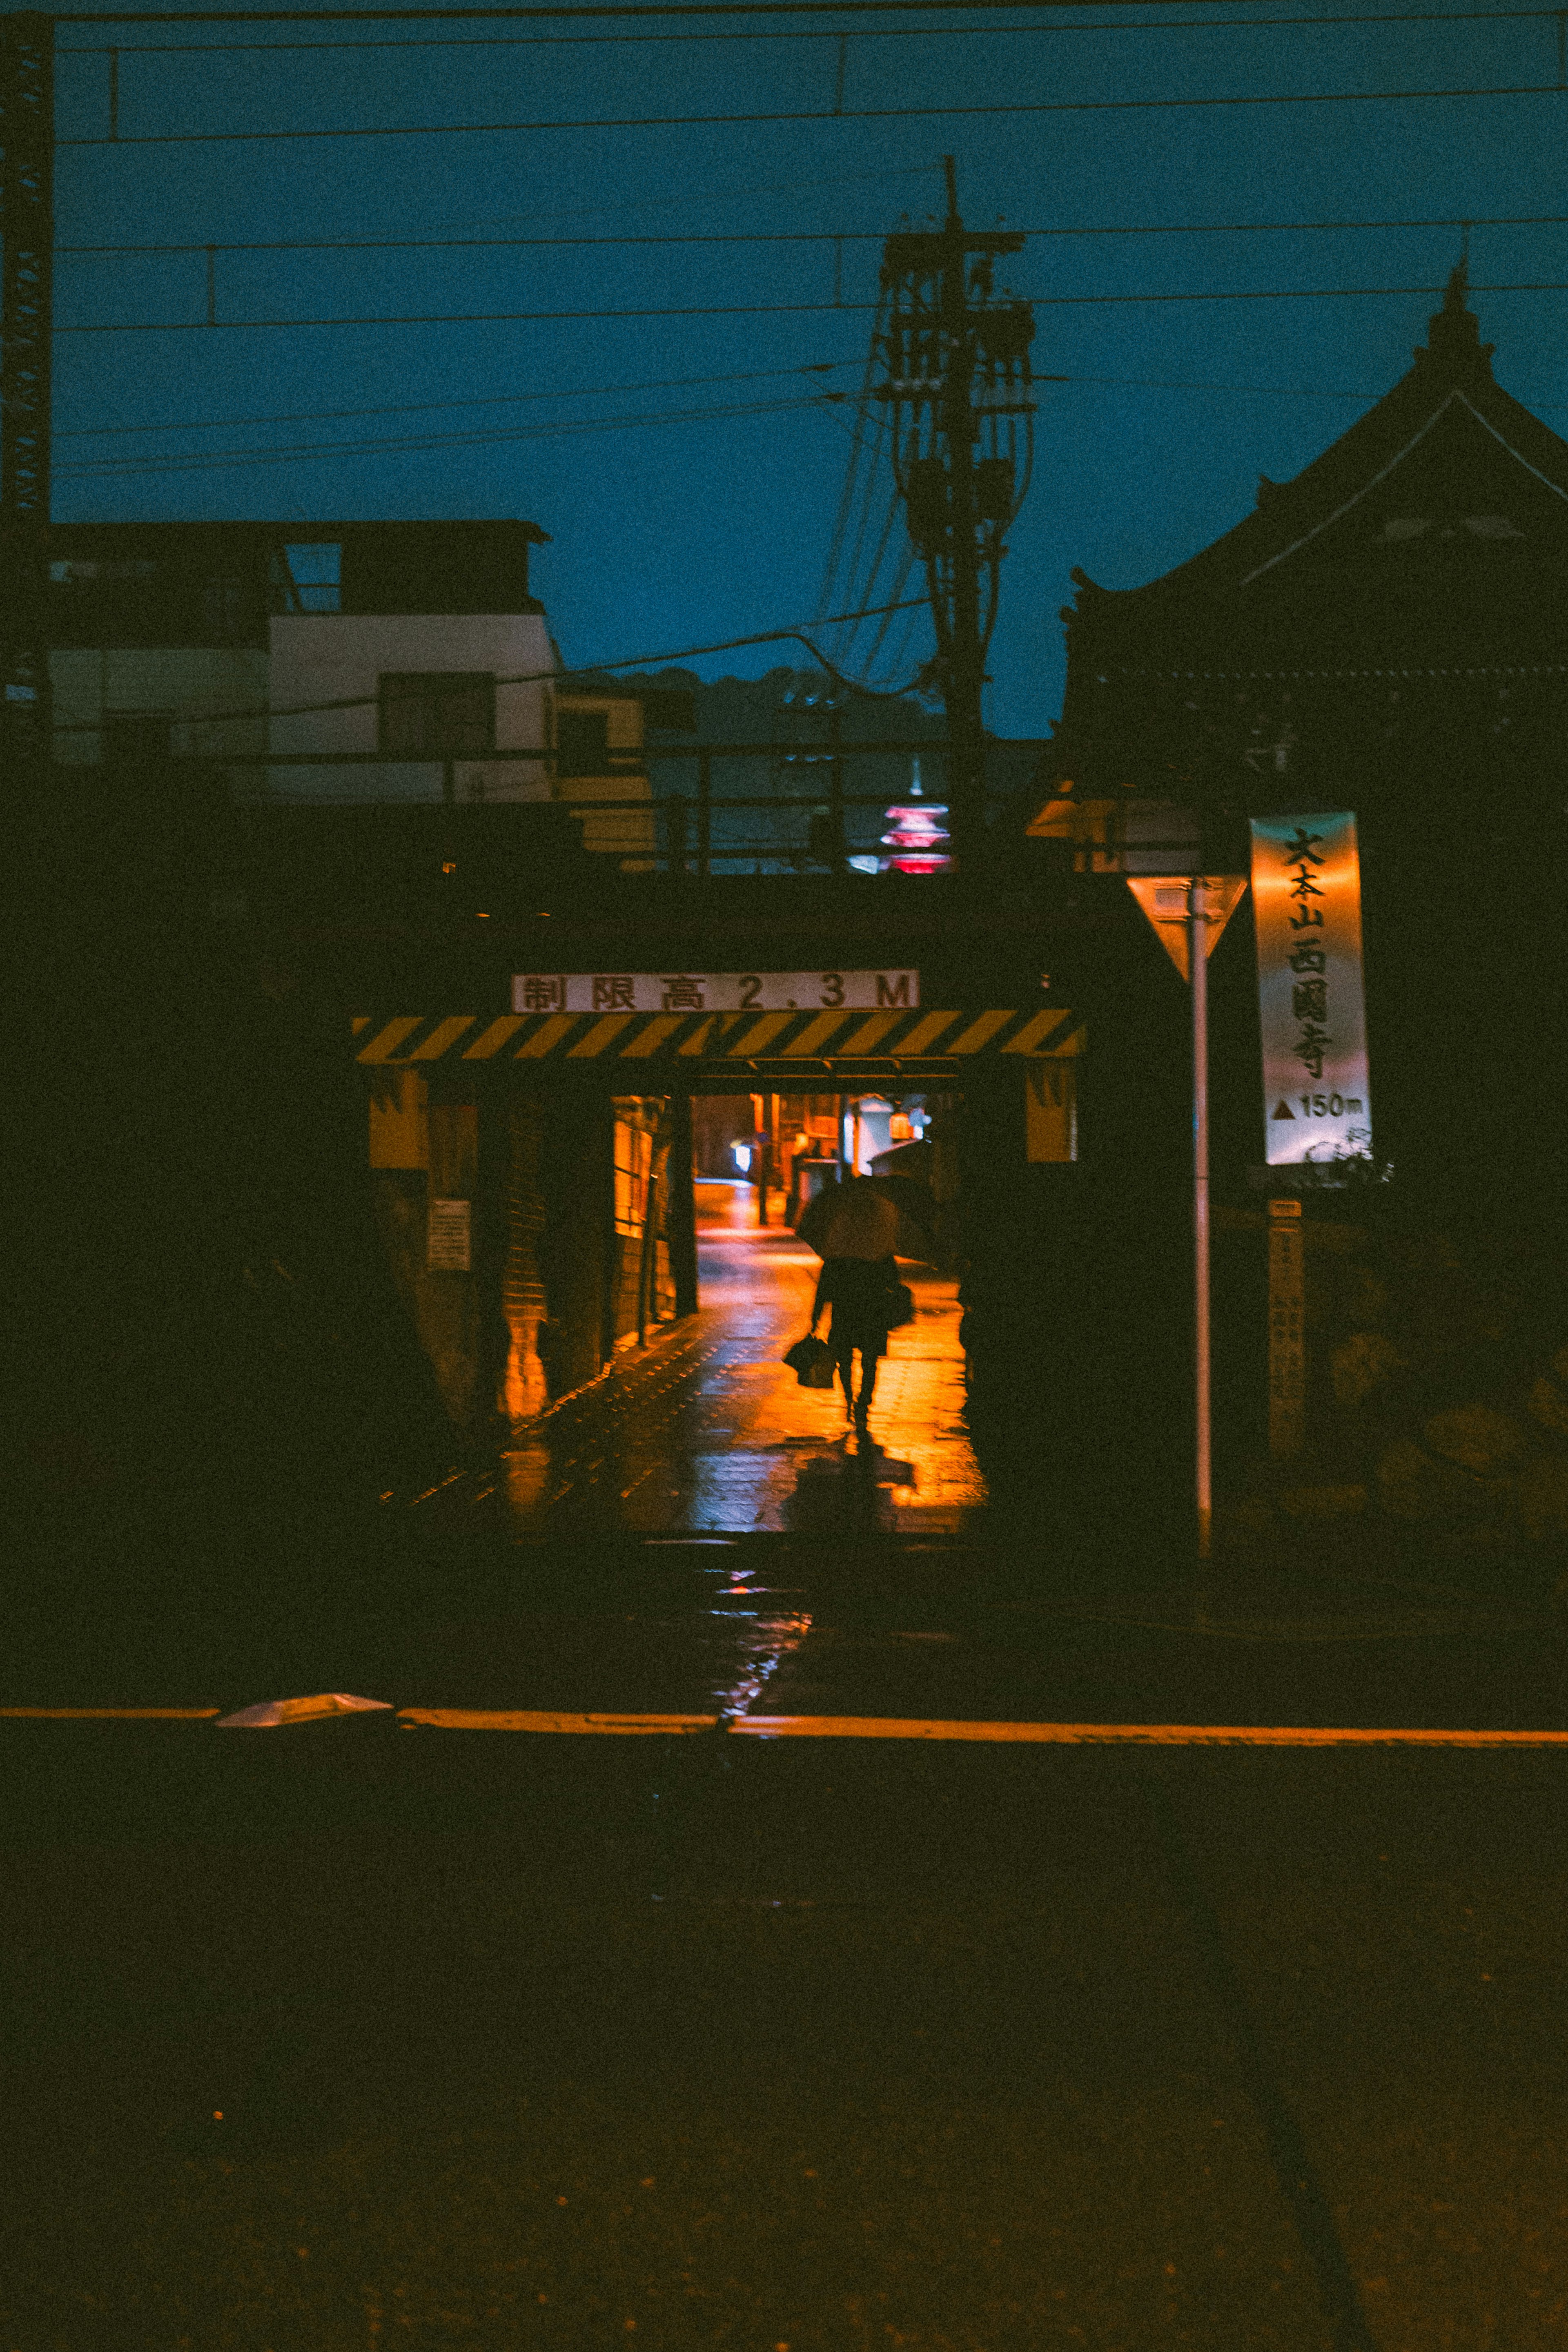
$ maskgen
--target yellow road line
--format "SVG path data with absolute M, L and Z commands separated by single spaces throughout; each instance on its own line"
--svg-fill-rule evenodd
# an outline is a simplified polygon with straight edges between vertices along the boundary
M 539 1733 L 655 1734 L 685 1733 L 716 1728 L 719 1718 L 714 1715 L 676 1715 L 609 1714 L 406 1707 L 399 1710 L 398 1721 L 444 1728 L 520 1731 Z
M 1317 1727 L 1095 1724 L 785 1716 L 733 1717 L 727 1727 L 729 1731 L 768 1737 L 855 1738 L 1065 1744 L 1205 1745 L 1208 1744 L 1310 1747 L 1342 1745 L 1424 1745 L 1454 1747 L 1568 1746 L 1568 1730 L 1482 1730 L 1415 1727 L 1378 1728 Z
M 81 1720 L 86 1719 L 145 1719 L 201 1720 L 217 1717 L 220 1711 L 216 1706 L 198 1708 L 158 1707 L 75 1707 L 0 1706 L 0 1718 Z
M 1325 1747 L 1389 1745 L 1486 1748 L 1568 1747 L 1568 1729 L 1502 1729 L 1144 1724 L 1079 1724 L 1029 1721 L 789 1716 L 741 1716 L 724 1721 L 725 1732 L 759 1737 L 835 1738 L 1067 1745 Z M 438 1728 L 516 1731 L 541 1734 L 681 1735 L 720 1728 L 716 1715 L 611 1713 L 426 1707 L 398 1709 L 398 1721 Z M 219 1716 L 219 1707 L 95 1707 L 0 1706 L 0 1720 L 205 1721 Z

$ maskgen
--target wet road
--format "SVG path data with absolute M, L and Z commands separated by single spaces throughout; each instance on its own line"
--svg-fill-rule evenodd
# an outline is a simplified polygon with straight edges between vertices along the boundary
M 831 1533 L 958 1531 L 977 1519 L 986 1494 L 962 1422 L 965 1397 L 956 1281 L 906 1263 L 902 1268 L 916 1296 L 915 1322 L 891 1337 L 872 1410 L 870 1446 L 847 1436 L 840 1395 L 802 1389 L 779 1357 L 807 1327 L 820 1259 L 785 1226 L 758 1227 L 753 1187 L 703 1185 L 706 1211 L 699 1225 L 700 1312 L 641 1350 L 626 1349 L 601 1379 L 520 1430 L 503 1455 L 495 1504 L 519 1534 L 673 1530 L 760 1530 Z
M 161 1722 L 0 1714 L 0 2347 L 6 2352 L 445 2352 L 457 2346 L 762 2352 L 1555 2352 L 1568 2318 L 1568 2011 L 1560 1923 L 1568 1885 L 1568 1748 L 1071 1745 L 758 1735 L 762 1719 L 1568 1729 L 1562 1630 L 1432 1588 L 1201 1591 L 1179 1560 L 1071 1556 L 1042 1524 L 998 1530 L 980 1496 L 952 1401 L 960 1378 L 949 1296 L 894 1342 L 865 1461 L 778 1365 L 815 1268 L 786 1238 L 711 1234 L 707 1318 L 524 1435 L 522 1488 L 469 1475 L 381 1514 L 373 1546 L 324 1525 L 226 1613 L 203 1615 L 179 1565 L 138 1610 L 90 1608 L 9 1650 L 0 1677 L 5 1706 L 207 1709 Z M 384 1702 L 380 1711 L 256 1732 L 215 1728 L 219 1710 L 336 1688 Z M 685 1715 L 711 1727 L 679 1735 L 440 1728 L 569 1713 Z
M 1568 2321 L 1561 1916 L 1568 1848 L 1562 1755 L 1041 1749 L 706 1738 L 528 1738 L 407 1730 L 367 1717 L 277 1735 L 175 1726 L 5 1726 L 3 2341 L 17 2352 L 337 2352 L 387 2346 L 745 2347 L 747 2352 L 1033 2352 L 1033 2347 L 1546 2352 Z

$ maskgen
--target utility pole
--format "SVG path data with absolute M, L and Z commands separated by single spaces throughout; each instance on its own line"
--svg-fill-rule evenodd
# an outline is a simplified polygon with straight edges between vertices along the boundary
M 1032 465 L 1031 305 L 994 293 L 994 262 L 1024 247 L 1022 233 L 967 232 L 958 213 L 954 158 L 946 157 L 948 216 L 941 231 L 895 233 L 885 244 L 881 277 L 883 304 L 874 346 L 886 373 L 874 396 L 890 403 L 894 471 L 913 541 L 925 564 L 936 635 L 936 671 L 948 719 L 950 830 L 960 872 L 975 873 L 983 849 L 985 821 L 984 664 L 997 613 L 1004 533 L 1022 505 Z
M 47 624 L 50 463 L 50 359 L 52 309 L 54 108 L 54 19 L 28 10 L 0 21 L 0 752 L 12 822 L 52 753 Z

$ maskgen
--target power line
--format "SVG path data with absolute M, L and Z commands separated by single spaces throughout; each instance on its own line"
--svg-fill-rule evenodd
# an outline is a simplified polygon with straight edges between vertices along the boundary
M 174 453 L 147 457 L 104 457 L 55 468 L 56 480 L 225 468 L 232 466 L 298 462 L 316 458 L 381 454 L 430 454 L 447 448 L 492 446 L 560 434 L 577 434 L 651 425 L 767 416 L 800 412 L 848 398 L 844 394 L 822 392 L 795 397 L 593 418 L 553 421 L 481 433 L 412 436 L 399 440 L 341 442 L 284 448 Z
M 581 310 L 551 312 L 371 315 L 349 317 L 114 323 L 55 327 L 56 335 L 135 332 L 194 332 L 207 334 L 226 331 L 472 323 L 537 323 L 706 317 L 802 316 L 848 316 L 876 311 L 875 303 L 754 304 Z M 1443 285 L 1047 296 L 1029 297 L 1035 308 L 1092 307 L 1420 297 L 1443 294 Z M 1470 282 L 1471 293 L 1568 291 L 1566 281 Z
M 790 625 L 768 631 L 686 648 L 599 661 L 590 664 L 494 677 L 497 687 L 593 676 L 603 672 L 675 661 L 789 639 L 807 644 L 825 667 L 831 667 L 802 632 L 808 629 L 870 616 L 863 613 L 839 613 L 802 625 Z M 202 727 L 260 718 L 285 719 L 373 707 L 380 698 L 373 694 L 274 709 L 251 707 L 223 711 L 185 713 L 179 723 Z M 100 721 L 60 722 L 56 732 L 99 732 Z M 287 764 L 288 751 L 280 750 L 271 754 L 278 765 Z M 922 597 L 897 610 L 925 605 Z M 222 760 L 224 753 L 208 755 Z
M 78 44 L 58 49 L 57 55 L 136 57 L 189 54 L 232 55 L 478 47 L 522 47 L 641 43 L 691 44 L 769 40 L 834 40 L 842 37 L 831 26 L 785 31 L 628 33 L 469 37 L 444 36 L 429 40 L 329 40 L 313 42 Z M 860 40 L 990 37 L 997 34 L 1064 36 L 1109 31 L 1121 35 L 1210 29 L 1285 29 L 1346 26 L 1536 21 L 1554 18 L 1559 11 L 1546 8 L 1361 13 L 1289 16 L 1178 18 L 1165 22 L 1075 23 L 1050 25 L 870 26 L 846 37 Z M 1037 0 L 1017 0 L 1019 5 L 1037 5 Z
M 786 403 L 661 412 L 640 420 L 611 419 L 558 423 L 515 431 L 411 436 L 405 439 L 333 442 L 310 447 L 213 453 L 175 453 L 169 457 L 95 462 L 57 468 L 57 478 L 198 468 L 204 462 L 235 466 L 247 463 L 299 462 L 320 457 L 425 454 L 449 447 L 490 446 L 556 431 L 588 430 L 631 422 L 682 422 L 704 416 L 741 416 L 778 413 L 787 407 L 802 410 L 847 397 L 839 394 Z M 1382 395 L 1373 391 L 1312 387 L 1268 387 L 1186 380 L 1111 378 L 1093 374 L 1033 379 L 1095 388 L 1132 388 L 1272 399 L 1301 398 L 1372 404 Z M 206 429 L 195 425 L 99 428 L 104 433 Z M 1531 401 L 1531 410 L 1555 412 L 1568 404 Z M 397 410 L 323 413 L 327 415 L 399 414 Z M 256 418 L 228 422 L 248 423 L 288 422 L 300 420 Z M 436 408 L 488 404 L 421 404 Z
M 1065 100 L 915 107 L 798 110 L 737 114 L 619 118 L 582 118 L 435 125 L 392 125 L 329 130 L 254 131 L 150 134 L 60 140 L 56 144 L 62 149 L 202 143 L 267 143 L 392 137 L 426 138 L 662 128 L 735 127 L 925 119 L 1033 117 L 1117 111 L 1206 110 L 1314 105 L 1355 105 L 1535 95 L 1563 96 L 1562 86 L 1556 84 L 1469 86 L 1375 91 L 1289 93 L 1258 96 Z
M 56 255 L 105 256 L 329 251 L 606 248 L 810 244 L 886 243 L 886 229 L 861 231 L 758 232 L 607 236 L 361 239 L 352 238 L 273 240 L 230 243 L 198 241 L 165 244 L 56 247 Z M 1566 226 L 1568 215 L 1499 216 L 1473 215 L 1414 219 L 1260 222 L 1030 227 L 1013 232 L 1034 239 L 1058 239 L 1181 236 L 1407 231 L 1507 226 Z
M 635 0 L 635 5 L 516 5 L 490 7 L 202 11 L 198 10 L 58 12 L 52 20 L 57 24 L 137 24 L 393 22 L 646 19 L 671 17 L 718 17 L 812 15 L 852 16 L 960 11 L 969 13 L 1023 5 L 1060 7 L 1082 5 L 1082 0 L 693 0 L 693 5 L 677 5 L 675 0 Z M 1106 0 L 1106 5 L 1172 5 L 1172 0 Z
M 589 309 L 568 311 L 513 313 L 371 315 L 340 318 L 144 322 L 55 326 L 55 335 L 131 332 L 198 331 L 208 333 L 235 329 L 250 330 L 454 323 L 510 323 L 760 315 L 846 315 L 876 308 L 870 304 L 810 303 L 795 305 L 754 304 L 611 310 Z
M 165 424 L 54 429 L 53 439 L 201 430 L 236 429 L 251 425 L 349 420 L 363 417 L 419 414 L 459 408 L 533 403 L 544 400 L 591 397 L 661 389 L 768 380 L 801 373 L 823 373 L 862 364 L 859 359 L 799 364 L 793 367 L 651 380 L 643 382 L 377 407 L 292 413 L 214 420 L 186 420 Z

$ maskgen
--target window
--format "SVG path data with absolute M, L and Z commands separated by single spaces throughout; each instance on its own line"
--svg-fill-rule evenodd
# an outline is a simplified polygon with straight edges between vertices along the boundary
M 557 719 L 558 774 L 563 777 L 603 776 L 609 772 L 608 715 L 605 711 L 559 709 Z
M 114 768 L 137 767 L 171 756 L 171 719 L 165 714 L 141 712 L 104 711 L 99 724 L 103 763 Z
M 289 543 L 274 554 L 270 568 L 273 610 L 284 612 L 312 613 L 338 613 L 340 609 L 340 543 Z
M 110 582 L 119 583 L 156 577 L 158 565 L 151 561 L 114 562 L 66 560 L 50 562 L 49 577 L 53 583 Z
M 410 757 L 480 756 L 495 749 L 495 682 L 493 673 L 382 673 L 379 682 L 380 750 Z
M 210 635 L 225 643 L 235 641 L 244 635 L 246 618 L 246 583 L 241 578 L 226 574 L 209 577 L 203 584 L 202 607 L 204 627 Z
M 646 1221 L 650 1171 L 652 1167 L 653 1139 L 643 1127 L 617 1118 L 614 1130 L 615 1226 L 618 1233 L 629 1235 L 640 1235 Z

